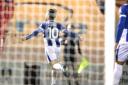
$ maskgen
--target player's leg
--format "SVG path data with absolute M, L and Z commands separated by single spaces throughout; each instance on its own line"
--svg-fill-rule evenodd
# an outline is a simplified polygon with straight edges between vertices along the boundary
M 70 63 L 70 59 L 68 54 L 66 52 L 64 55 L 64 67 L 63 65 L 64 69 L 65 73 L 64 71 L 63 74 L 64 76 L 69 78 L 70 74 L 69 68 L 70 64 L 68 63 Z M 70 84 L 69 83 L 69 85 L 70 85 Z
M 69 64 L 68 62 L 70 62 L 69 56 L 69 52 L 70 52 L 68 47 L 66 46 L 64 46 L 63 54 L 64 52 L 63 57 L 64 55 L 64 68 L 66 69 Z
M 76 55 L 72 53 L 72 54 L 70 58 L 72 68 L 73 72 L 73 77 L 75 80 L 75 84 L 78 85 L 79 85 L 78 78 L 77 68 L 77 64 L 75 63 L 77 63 L 76 59 Z
M 57 75 L 55 69 L 52 69 L 51 76 L 51 85 L 55 85 L 56 83 L 56 77 Z
M 68 63 L 67 67 L 68 69 L 67 74 L 71 74 L 68 76 L 67 75 L 68 78 L 68 82 L 67 80 L 68 84 L 69 85 L 71 85 L 72 81 L 72 76 L 75 77 L 73 76 L 74 74 L 74 67 L 72 61 L 70 50 L 67 54 L 68 59 L 67 63 Z M 75 79 L 76 78 L 74 78 L 74 79 Z
M 3 38 L 0 38 L 0 51 L 1 53 L 3 49 L 3 45 L 4 44 L 3 40 L 4 42 Z
M 117 50 L 116 53 L 116 60 L 114 68 L 114 85 L 119 85 L 120 80 L 122 76 L 123 69 L 123 65 L 125 62 L 127 58 L 128 54 L 128 45 L 126 44 L 124 45 L 120 45 Z
M 3 51 L 5 47 L 5 42 L 7 31 L 0 31 L 0 52 L 4 52 Z
M 56 83 L 56 77 L 57 73 L 56 72 L 56 68 L 55 70 L 53 66 L 54 64 L 53 60 L 54 61 L 56 62 L 57 59 L 54 48 L 52 46 L 48 46 L 46 47 L 45 48 L 45 55 L 47 56 L 47 60 L 51 65 L 52 70 L 51 71 L 51 85 L 55 85 Z
M 60 70 L 61 70 L 62 72 L 63 68 L 59 62 L 58 63 L 58 58 L 56 52 L 57 48 L 56 50 L 55 48 L 51 46 L 47 46 L 45 49 L 45 53 L 47 57 L 48 63 L 49 61 L 52 67 L 51 78 L 52 78 L 51 81 L 51 85 L 55 85 L 56 83 L 56 79 L 57 71 Z
M 68 64 L 69 60 L 68 54 L 65 52 L 64 53 L 64 69 L 67 69 Z
M 119 85 L 120 80 L 122 75 L 123 69 L 123 65 L 119 64 L 120 63 L 115 62 L 114 73 L 114 85 Z M 122 61 L 121 63 L 123 63 Z
M 55 51 L 57 58 L 58 62 L 54 65 L 59 67 L 58 70 L 61 70 L 63 73 L 64 70 L 63 65 L 61 63 L 61 49 L 62 48 L 58 47 L 53 48 L 55 49 Z

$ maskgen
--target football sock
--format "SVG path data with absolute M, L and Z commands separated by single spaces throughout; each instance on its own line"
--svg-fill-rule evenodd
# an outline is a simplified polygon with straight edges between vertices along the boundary
M 51 77 L 51 85 L 55 85 L 56 83 L 56 75 L 55 70 L 52 70 Z
M 123 67 L 123 66 L 116 63 L 115 62 L 114 73 L 114 85 L 119 85 L 120 80 L 122 75 Z

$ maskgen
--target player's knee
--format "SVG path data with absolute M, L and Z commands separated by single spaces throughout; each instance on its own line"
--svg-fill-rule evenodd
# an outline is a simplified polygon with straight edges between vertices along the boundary
M 58 70 L 62 70 L 64 68 L 60 65 L 62 64 L 57 63 L 53 65 L 53 69 Z
M 126 62 L 120 61 L 116 61 L 117 64 L 122 65 Z

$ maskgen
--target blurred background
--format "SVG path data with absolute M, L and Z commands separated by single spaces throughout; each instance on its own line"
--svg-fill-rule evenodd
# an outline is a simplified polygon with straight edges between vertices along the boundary
M 82 52 L 82 56 L 77 55 L 77 68 L 81 62 L 82 58 L 86 58 L 89 62 L 89 66 L 82 71 L 79 75 L 79 79 L 80 85 L 103 85 L 104 83 L 104 0 L 13 0 L 3 0 L 1 1 L 0 2 L 1 6 L 0 10 L 0 49 L 1 47 L 0 54 L 0 84 L 3 85 L 50 85 L 50 76 L 51 68 L 48 67 L 46 56 L 45 58 L 44 52 L 43 39 L 41 35 L 38 35 L 38 38 L 34 38 L 30 40 L 26 41 L 22 43 L 19 43 L 19 38 L 23 37 L 28 34 L 30 34 L 33 30 L 37 28 L 41 22 L 45 21 L 46 11 L 50 8 L 56 8 L 57 10 L 57 17 L 56 21 L 60 22 L 64 24 L 72 23 L 75 27 L 81 38 L 80 44 Z M 67 82 L 66 78 L 63 76 L 61 72 L 57 78 L 57 85 L 68 85 Z M 62 64 L 63 62 L 63 51 L 64 45 L 62 48 L 61 59 Z M 72 83 L 71 85 L 76 85 Z

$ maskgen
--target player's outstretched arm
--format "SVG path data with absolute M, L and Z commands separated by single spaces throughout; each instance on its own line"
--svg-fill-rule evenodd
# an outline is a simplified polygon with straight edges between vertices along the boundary
M 35 31 L 34 31 L 30 34 L 29 34 L 24 37 L 19 38 L 19 43 L 23 43 L 22 42 L 30 39 L 35 36 L 37 36 L 38 33 L 36 29 Z
M 39 28 L 35 30 L 30 34 L 29 34 L 20 40 L 23 41 L 28 40 L 32 38 L 33 37 L 37 36 L 39 34 L 37 33 L 43 32 L 43 29 Z

